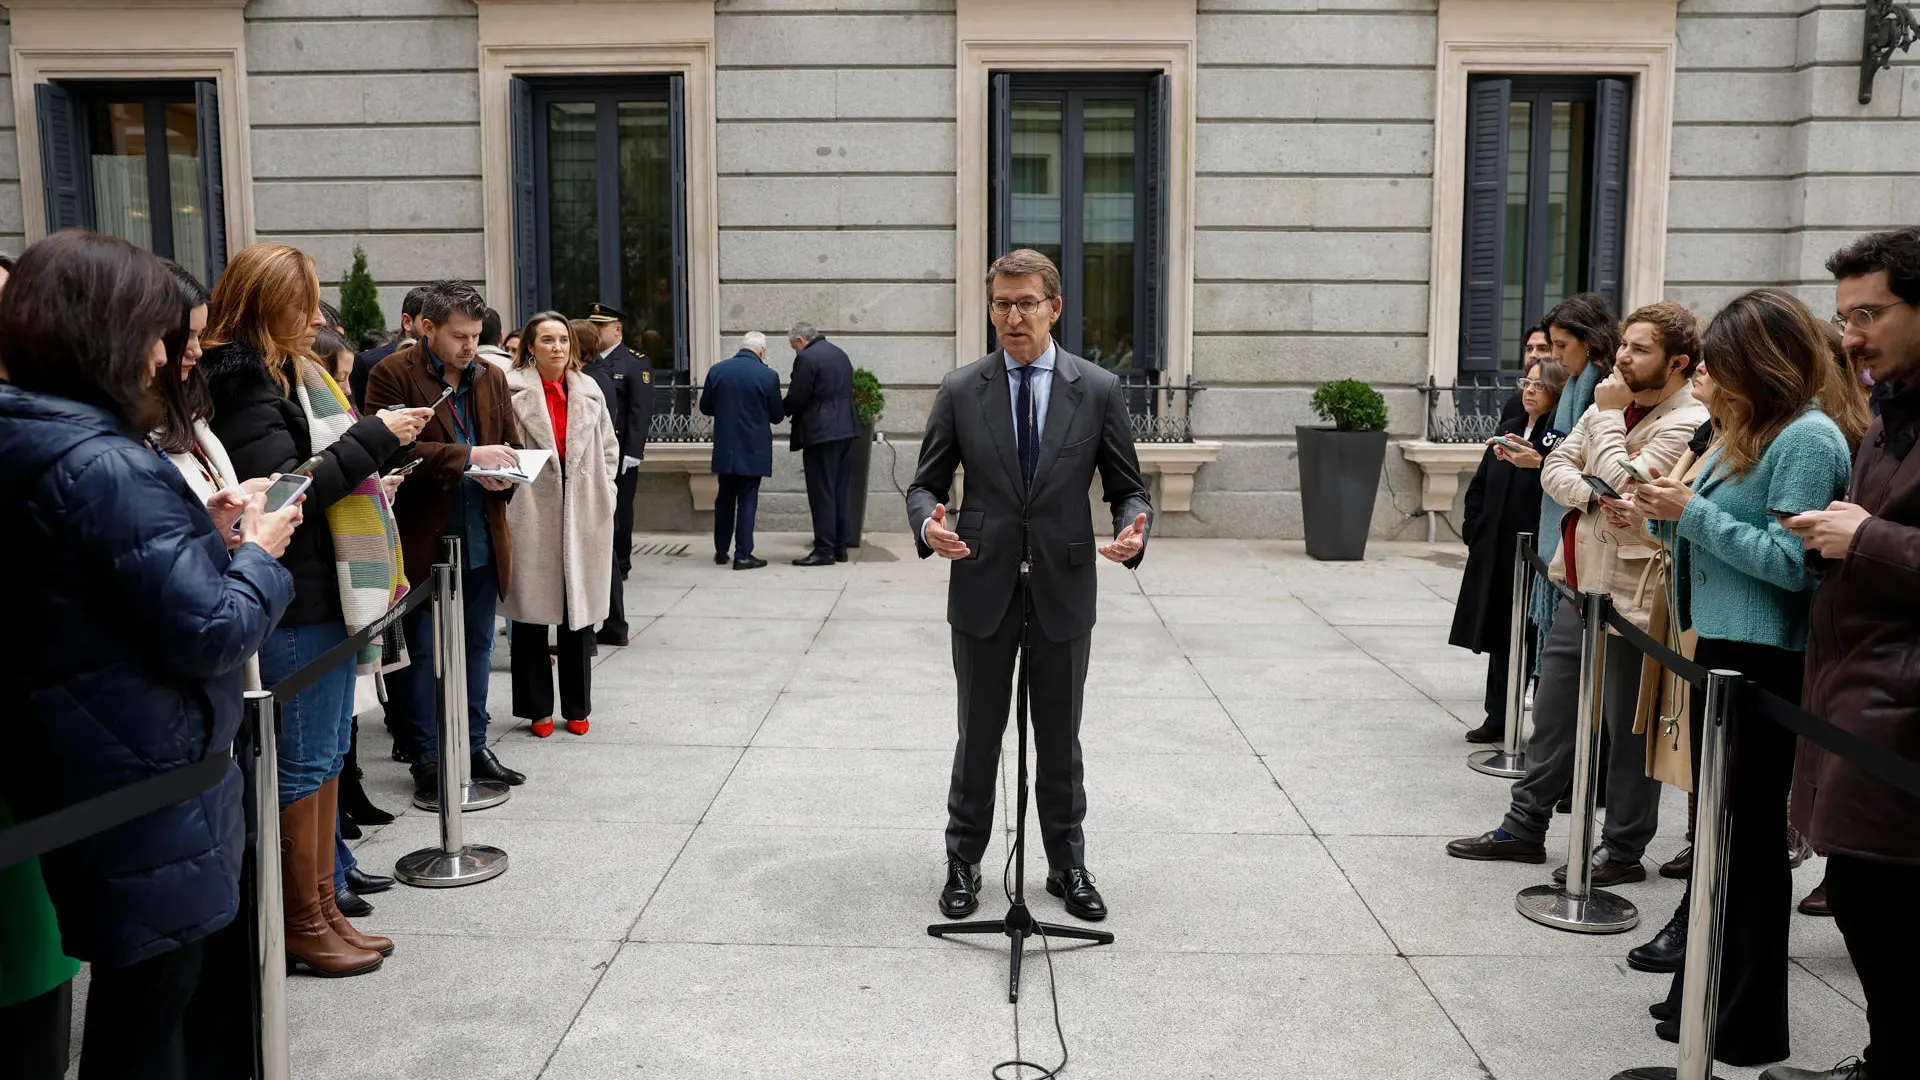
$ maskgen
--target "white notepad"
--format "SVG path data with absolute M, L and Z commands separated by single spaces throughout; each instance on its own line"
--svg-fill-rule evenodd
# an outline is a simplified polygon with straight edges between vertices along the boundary
M 464 475 L 471 477 L 493 477 L 521 484 L 531 483 L 536 479 L 551 456 L 553 451 L 542 449 L 519 449 L 515 451 L 519 463 L 514 468 L 493 470 L 477 468 L 469 468 Z

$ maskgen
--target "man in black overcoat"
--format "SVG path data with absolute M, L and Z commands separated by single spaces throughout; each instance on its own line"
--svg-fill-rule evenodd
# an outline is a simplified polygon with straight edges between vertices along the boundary
M 852 366 L 847 355 L 810 324 L 802 321 L 790 329 L 789 342 L 796 352 L 784 407 L 791 421 L 790 450 L 801 451 L 814 537 L 810 554 L 792 561 L 795 566 L 824 566 L 846 561 L 848 548 L 856 541 L 859 524 L 851 519 L 851 454 L 856 440 L 862 433 L 854 408 Z
M 633 521 L 638 472 L 654 410 L 650 363 L 623 344 L 625 314 L 605 303 L 594 303 L 587 319 L 600 328 L 600 339 L 581 343 L 589 358 L 581 371 L 595 381 L 605 400 L 620 449 L 621 461 L 616 484 L 613 548 L 614 562 L 609 613 L 596 634 L 597 642 L 621 647 L 629 643 L 629 625 L 624 612 L 624 583 L 631 570 Z

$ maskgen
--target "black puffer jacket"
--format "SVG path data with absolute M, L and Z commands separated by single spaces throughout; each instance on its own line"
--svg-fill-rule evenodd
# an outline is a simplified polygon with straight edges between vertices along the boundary
M 262 354 L 247 345 L 232 343 L 211 347 L 199 362 L 212 390 L 214 409 L 211 427 L 228 452 L 241 481 L 291 471 L 316 454 L 321 457 L 303 505 L 304 519 L 281 560 L 294 576 L 295 597 L 282 622 L 286 626 L 312 625 L 342 620 L 335 551 L 325 511 L 394 456 L 400 442 L 377 416 L 362 419 L 330 447 L 311 447 L 308 419 L 296 398 L 283 394 L 269 375 Z
M 257 546 L 245 545 L 230 558 L 213 522 L 172 465 L 120 430 L 111 414 L 93 406 L 0 384 L 0 564 L 11 568 L 0 580 L 0 736 L 8 765 L 0 770 L 0 794 L 20 818 L 36 817 L 229 750 L 241 723 L 242 669 L 293 596 L 288 572 Z M 204 937 L 232 921 L 237 910 L 243 836 L 241 772 L 230 765 L 223 780 L 205 793 L 45 855 L 42 865 L 67 954 L 109 967 L 135 963 Z

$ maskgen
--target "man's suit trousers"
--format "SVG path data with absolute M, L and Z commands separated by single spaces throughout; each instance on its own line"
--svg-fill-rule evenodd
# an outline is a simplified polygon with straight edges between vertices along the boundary
M 959 735 L 950 787 L 947 844 L 949 857 L 971 864 L 982 861 L 993 830 L 1002 741 L 1013 699 L 1024 607 L 1017 590 L 1000 625 L 990 637 L 978 638 L 953 630 L 952 647 L 958 690 Z M 1032 628 L 1029 709 L 1030 736 L 1038 758 L 1034 789 L 1040 829 L 1050 868 L 1062 869 L 1084 865 L 1083 821 L 1086 807 L 1079 733 L 1090 649 L 1090 634 L 1061 643 L 1047 640 L 1036 620 Z
M 850 438 L 807 446 L 801 451 L 810 512 L 814 532 L 813 553 L 826 555 L 845 554 L 857 537 L 851 517 L 851 452 L 855 440 Z

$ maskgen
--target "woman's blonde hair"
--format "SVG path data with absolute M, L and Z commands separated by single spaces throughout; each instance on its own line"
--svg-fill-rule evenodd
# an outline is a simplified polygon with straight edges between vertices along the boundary
M 1762 287 L 1738 296 L 1713 317 L 1703 338 L 1702 349 L 1717 390 L 1710 408 L 1720 427 L 1721 456 L 1736 477 L 1750 471 L 1781 431 L 1808 406 L 1819 402 L 1854 444 L 1864 429 L 1844 406 L 1852 399 L 1817 318 L 1796 296 L 1779 289 Z
M 576 323 L 560 312 L 549 310 L 540 312 L 531 317 L 517 333 L 519 337 L 512 360 L 513 368 L 534 367 L 536 363 L 532 351 L 536 336 L 535 332 L 538 325 L 548 322 L 556 322 L 567 328 L 569 339 L 569 371 L 578 371 L 583 365 Z
M 298 249 L 283 244 L 261 243 L 244 248 L 229 261 L 209 299 L 208 325 L 203 338 L 207 346 L 234 343 L 248 346 L 262 353 L 268 373 L 283 394 L 290 392 L 285 365 L 312 360 L 301 353 L 301 341 L 319 312 L 320 292 L 314 261 Z M 300 315 L 298 324 L 292 323 L 291 314 Z

